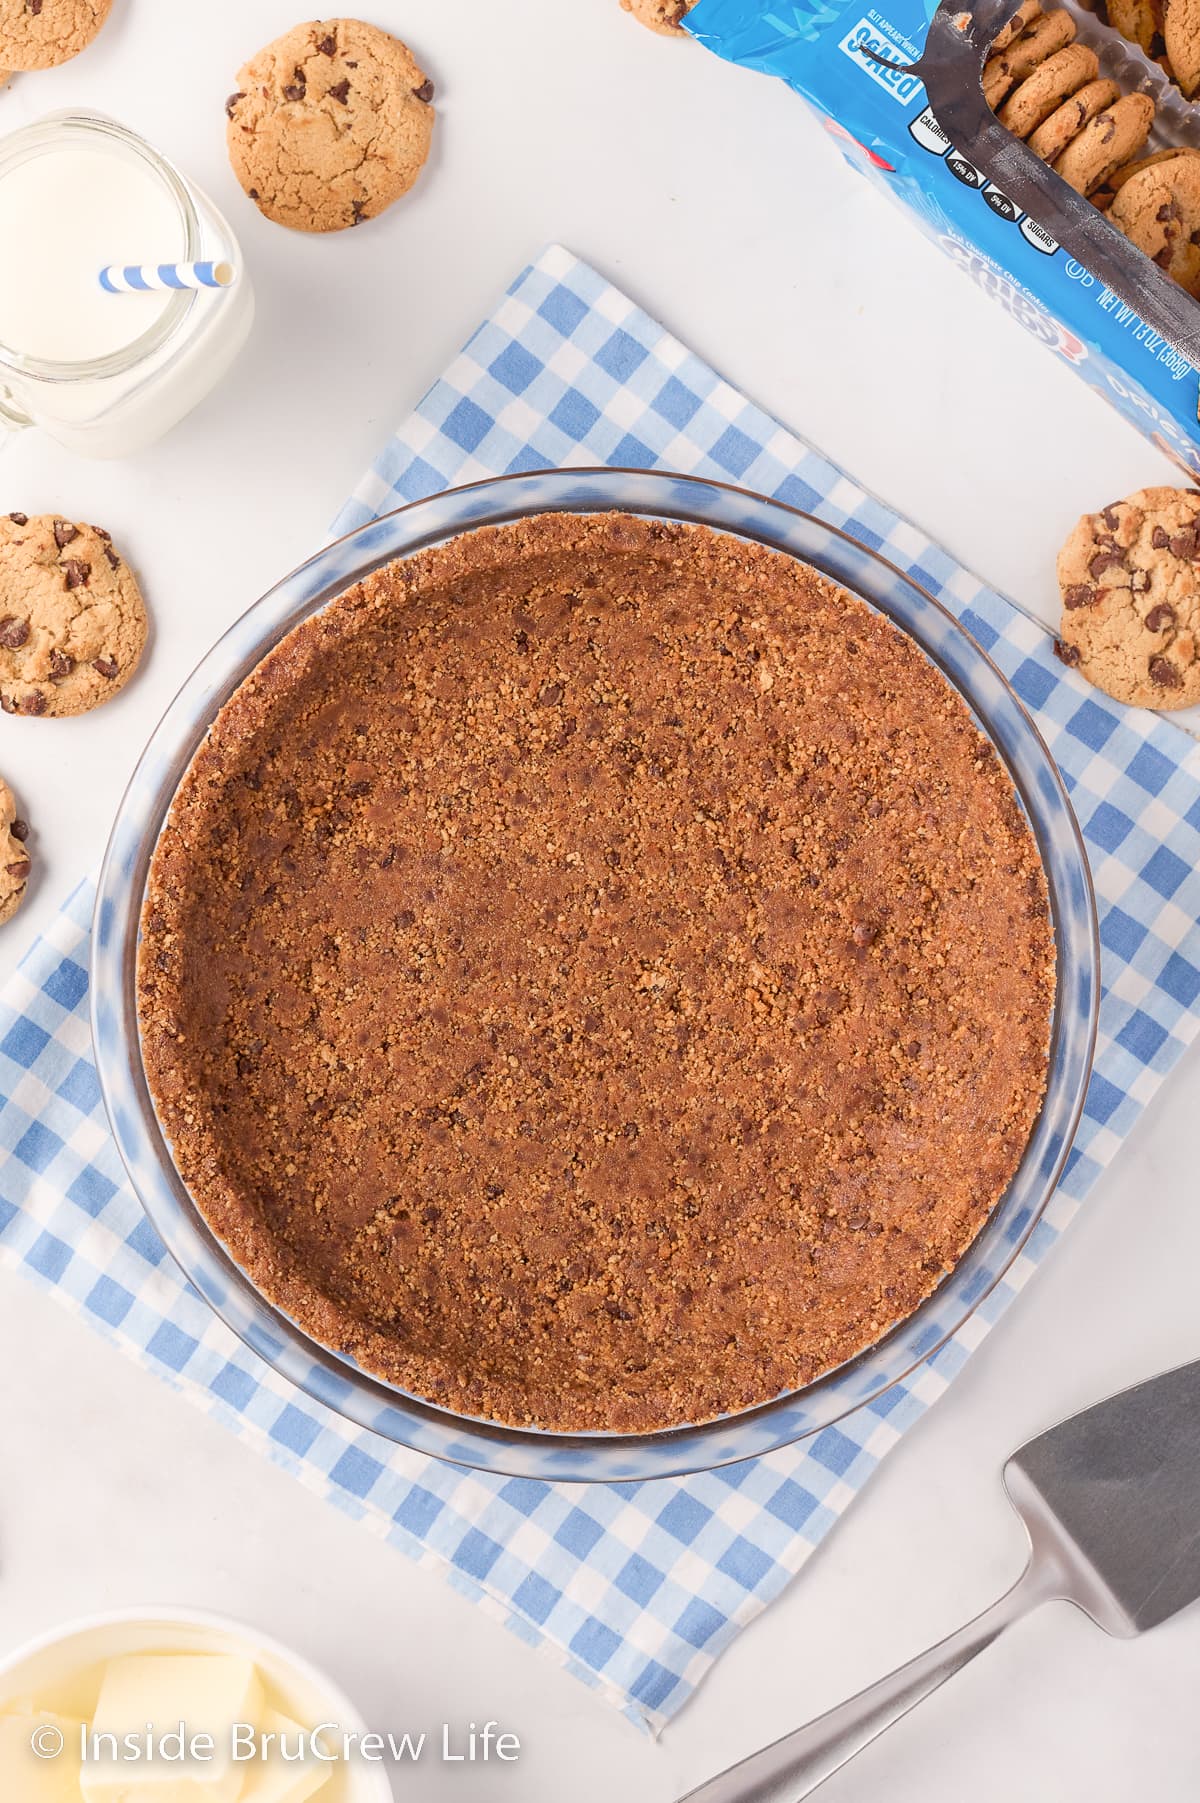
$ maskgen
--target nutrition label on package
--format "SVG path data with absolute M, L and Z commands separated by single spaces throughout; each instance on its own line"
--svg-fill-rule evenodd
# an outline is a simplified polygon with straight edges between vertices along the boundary
M 951 174 L 963 185 L 978 191 L 993 213 L 1017 226 L 1022 236 L 1034 249 L 1052 257 L 1059 249 L 1059 242 L 1026 214 L 955 146 L 939 124 L 930 108 L 926 108 L 909 126 L 909 133 L 920 148 L 942 160 Z

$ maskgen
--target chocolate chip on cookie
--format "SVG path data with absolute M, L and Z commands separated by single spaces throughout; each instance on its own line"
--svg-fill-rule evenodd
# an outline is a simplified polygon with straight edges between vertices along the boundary
M 982 76 L 983 93 L 988 106 L 995 110 L 1017 84 L 1024 81 L 1039 65 L 1075 39 L 1076 27 L 1070 15 L 1060 9 L 1040 16 L 1003 51 L 993 53 L 984 65 Z
M 10 72 L 38 70 L 61 64 L 78 54 L 88 45 L 107 19 L 112 0 L 0 0 L 0 67 Z
M 1093 683 L 1121 701 L 1162 710 L 1182 708 L 1200 699 L 1200 491 L 1152 487 L 1080 519 L 1058 555 L 1058 576 L 1063 604 L 1059 655 Z
M 27 823 L 18 817 L 14 797 L 7 783 L 0 780 L 0 923 L 6 922 L 15 914 L 25 897 L 31 863 L 27 843 L 29 831 Z
M 1087 197 L 1103 186 L 1109 176 L 1144 147 L 1154 120 L 1155 104 L 1148 94 L 1138 92 L 1125 95 L 1098 113 L 1087 123 L 1055 161 L 1053 167 L 1077 192 Z
M 621 0 L 621 6 L 642 24 L 659 33 L 673 35 L 682 35 L 682 20 L 691 9 L 695 0 Z
M 226 103 L 228 148 L 233 168 L 244 189 L 268 218 L 302 232 L 327 232 L 351 227 L 382 212 L 413 185 L 428 155 L 435 119 L 432 84 L 402 42 L 376 27 L 352 19 L 339 18 L 297 26 L 258 53 L 239 71 L 236 88 Z
M 148 628 L 144 603 L 132 573 L 103 528 L 73 523 L 53 514 L 30 517 L 18 512 L 0 517 L 0 710 L 20 716 L 70 716 L 86 711 L 115 696 L 133 674 L 144 650 Z

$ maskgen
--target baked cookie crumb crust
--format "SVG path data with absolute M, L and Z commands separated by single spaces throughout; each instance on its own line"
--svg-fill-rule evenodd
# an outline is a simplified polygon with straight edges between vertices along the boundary
M 559 1430 L 647 1431 L 736 1411 L 803 1384 L 870 1344 L 921 1301 L 963 1253 L 1014 1175 L 1044 1092 L 1054 951 L 1041 861 L 1007 774 L 940 673 L 888 622 L 794 559 L 701 528 L 610 516 L 549 515 L 468 535 L 377 572 L 289 635 L 230 699 L 184 779 L 153 859 L 138 972 L 146 1073 L 180 1173 L 207 1219 L 257 1285 L 313 1335 L 390 1381 L 459 1412 Z

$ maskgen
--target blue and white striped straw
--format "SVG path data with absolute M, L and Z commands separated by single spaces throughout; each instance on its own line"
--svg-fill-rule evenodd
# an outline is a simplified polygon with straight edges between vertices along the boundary
M 120 294 L 127 293 L 174 290 L 190 290 L 228 287 L 235 279 L 236 271 L 230 262 L 197 261 L 155 265 L 109 266 L 99 272 L 100 285 L 108 292 Z

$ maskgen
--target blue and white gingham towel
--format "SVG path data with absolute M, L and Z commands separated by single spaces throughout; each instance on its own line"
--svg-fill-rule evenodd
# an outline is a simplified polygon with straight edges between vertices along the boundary
M 441 1465 L 354 1429 L 283 1382 L 221 1326 L 173 1268 L 126 1185 L 102 1115 L 85 1011 L 91 886 L 85 883 L 25 959 L 0 1008 L 0 1259 L 20 1267 L 137 1359 L 378 1535 L 444 1575 L 528 1643 L 543 1648 L 638 1721 L 656 1730 L 679 1708 L 729 1641 L 782 1590 L 911 1422 L 940 1395 L 1056 1239 L 1200 1024 L 1200 748 L 1179 729 L 1148 714 L 1116 707 L 1055 661 L 1046 632 L 738 394 L 591 269 L 554 247 L 527 270 L 398 432 L 337 522 L 340 532 L 396 504 L 478 476 L 570 463 L 658 466 L 736 481 L 810 510 L 882 551 L 948 604 L 994 656 L 1034 714 L 1066 777 L 1085 832 L 1102 913 L 1103 998 L 1097 1063 L 1076 1148 L 1051 1208 L 1011 1271 L 959 1336 L 905 1383 L 803 1446 L 706 1476 L 604 1488 L 506 1480 Z

